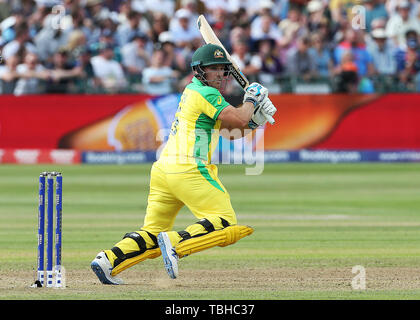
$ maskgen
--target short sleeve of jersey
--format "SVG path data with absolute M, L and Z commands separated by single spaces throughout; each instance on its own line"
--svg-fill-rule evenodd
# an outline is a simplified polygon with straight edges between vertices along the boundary
M 202 100 L 204 100 L 200 107 L 202 113 L 206 114 L 206 115 L 214 120 L 216 120 L 222 110 L 226 107 L 230 105 L 224 98 L 217 89 L 209 88 L 205 92 L 201 92 L 202 97 L 205 98 Z

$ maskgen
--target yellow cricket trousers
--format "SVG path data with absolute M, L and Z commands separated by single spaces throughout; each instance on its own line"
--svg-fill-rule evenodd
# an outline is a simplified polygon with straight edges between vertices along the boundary
M 150 188 L 144 224 L 139 231 L 128 233 L 111 250 L 104 250 L 114 268 L 111 275 L 115 275 L 137 263 L 146 259 L 159 257 L 160 253 L 156 239 L 157 235 L 161 232 L 167 232 L 173 246 L 185 239 L 185 234 L 190 238 L 206 234 L 212 231 L 216 231 L 237 223 L 236 216 L 231 204 L 230 197 L 217 175 L 218 171 L 216 165 L 199 165 L 195 168 L 190 165 L 186 166 L 180 165 L 177 173 L 167 173 L 158 163 L 154 163 L 151 170 Z M 185 204 L 200 222 L 189 226 L 184 230 L 178 232 L 172 230 L 176 216 Z

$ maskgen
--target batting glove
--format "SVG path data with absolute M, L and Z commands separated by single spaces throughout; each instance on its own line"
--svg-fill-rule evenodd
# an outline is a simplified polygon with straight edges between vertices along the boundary
M 271 101 L 267 96 L 258 106 L 250 120 L 248 126 L 252 129 L 254 129 L 260 126 L 264 126 L 267 122 L 267 117 L 264 115 L 268 115 L 273 116 L 276 112 L 277 110 Z
M 248 124 L 249 128 L 251 129 L 255 129 L 260 126 L 264 126 L 267 122 L 267 120 L 263 113 L 261 109 L 258 109 L 253 115 L 250 120 Z
M 254 104 L 254 108 L 256 109 L 260 103 L 264 100 L 264 98 L 268 97 L 268 89 L 261 85 L 261 84 L 255 82 L 250 85 L 249 86 L 245 91 L 243 102 L 243 103 L 248 102 L 250 102 Z
M 271 101 L 267 96 L 260 104 L 259 108 L 263 111 L 262 112 L 266 114 L 266 115 L 273 116 L 277 111 L 277 110 Z

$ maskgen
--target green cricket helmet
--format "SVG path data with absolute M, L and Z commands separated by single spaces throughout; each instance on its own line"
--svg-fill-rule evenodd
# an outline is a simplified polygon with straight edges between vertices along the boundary
M 193 55 L 191 65 L 193 71 L 196 77 L 201 81 L 208 85 L 210 85 L 206 79 L 205 72 L 202 67 L 213 65 L 225 65 L 225 72 L 224 76 L 228 77 L 230 73 L 229 71 L 229 67 L 232 63 L 227 59 L 225 50 L 221 47 L 217 45 L 211 44 L 205 44 L 196 50 Z
M 192 57 L 191 67 L 200 66 L 202 67 L 211 65 L 220 64 L 230 65 L 232 63 L 227 59 L 225 50 L 221 47 L 217 45 L 211 44 L 206 44 L 197 49 L 194 53 Z

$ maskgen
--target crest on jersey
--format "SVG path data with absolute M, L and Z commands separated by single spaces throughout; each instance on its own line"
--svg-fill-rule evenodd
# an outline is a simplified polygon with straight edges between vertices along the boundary
M 214 58 L 224 58 L 224 55 L 222 51 L 218 49 L 214 51 Z

